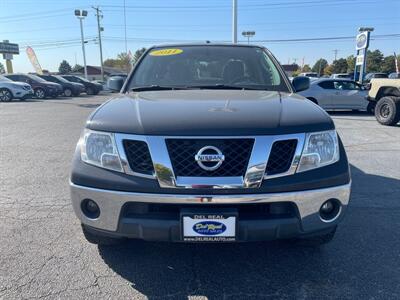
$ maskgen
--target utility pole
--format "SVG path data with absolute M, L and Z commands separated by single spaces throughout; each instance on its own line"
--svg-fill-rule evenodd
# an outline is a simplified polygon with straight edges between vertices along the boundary
M 334 54 L 334 61 L 338 60 L 337 59 L 337 55 L 339 51 L 339 49 L 335 49 L 333 50 Z
M 235 44 L 237 43 L 237 0 L 233 0 L 232 5 L 232 43 Z
M 124 0 L 123 4 L 124 6 L 124 25 L 125 41 L 125 53 L 128 54 L 127 45 L 127 35 L 126 20 L 126 1 Z
M 101 33 L 104 29 L 104 28 L 100 26 L 100 16 L 101 18 L 103 17 L 102 12 L 99 8 L 98 6 L 96 7 L 91 7 L 96 11 L 98 30 L 99 49 L 100 51 L 101 75 L 103 82 L 104 80 L 104 70 L 103 61 L 102 46 Z

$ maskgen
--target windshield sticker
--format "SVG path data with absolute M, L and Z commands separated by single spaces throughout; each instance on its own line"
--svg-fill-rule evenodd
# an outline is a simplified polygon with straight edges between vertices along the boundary
M 182 49 L 170 48 L 167 49 L 155 50 L 151 52 L 150 53 L 151 56 L 164 56 L 177 55 L 182 53 L 183 51 Z

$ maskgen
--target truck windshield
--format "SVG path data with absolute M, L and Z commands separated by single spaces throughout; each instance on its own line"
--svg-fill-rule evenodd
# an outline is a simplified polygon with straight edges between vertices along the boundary
M 289 88 L 268 53 L 261 48 L 257 47 L 226 46 L 201 45 L 203 46 L 183 46 L 154 48 L 149 51 L 139 64 L 135 70 L 129 88 L 135 90 L 145 90 L 145 88 L 162 89 L 174 88 L 207 89 L 211 89 L 215 88 L 222 89 L 251 89 L 268 90 L 288 92 Z

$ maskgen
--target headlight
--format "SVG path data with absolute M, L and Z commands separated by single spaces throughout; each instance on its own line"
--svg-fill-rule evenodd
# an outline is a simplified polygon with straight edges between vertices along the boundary
M 81 151 L 81 160 L 89 164 L 116 171 L 123 172 L 122 166 L 115 142 L 114 135 L 113 133 L 102 132 L 98 132 L 85 129 L 80 141 Z
M 21 90 L 25 88 L 24 87 L 23 85 L 13 85 L 12 84 L 13 88 Z
M 322 132 L 312 133 L 306 134 L 305 144 L 298 168 L 296 172 L 301 172 L 317 168 L 331 164 L 336 163 L 339 159 L 339 147 L 337 134 L 335 130 Z

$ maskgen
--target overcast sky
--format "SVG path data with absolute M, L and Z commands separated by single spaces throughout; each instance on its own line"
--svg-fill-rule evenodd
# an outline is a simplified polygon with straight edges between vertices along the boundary
M 333 49 L 338 49 L 338 57 L 345 57 L 355 53 L 355 40 L 290 42 L 257 42 L 263 40 L 355 36 L 359 26 L 369 26 L 376 27 L 373 35 L 400 34 L 400 0 L 273 0 L 269 1 L 255 0 L 238 0 L 238 32 L 245 30 L 256 30 L 255 44 L 261 44 L 268 47 L 283 64 L 296 61 L 301 65 L 304 57 L 304 63 L 312 65 L 320 56 L 332 61 L 334 57 Z M 20 45 L 21 53 L 13 58 L 14 72 L 31 72 L 33 69 L 25 53 L 25 46 L 30 45 L 35 50 L 42 68 L 52 71 L 56 71 L 61 60 L 66 59 L 72 66 L 76 63 L 83 64 L 79 23 L 73 12 L 75 8 L 88 9 L 89 15 L 84 21 L 84 30 L 87 41 L 87 64 L 92 65 L 99 65 L 99 51 L 94 39 L 97 35 L 96 17 L 91 5 L 99 5 L 103 12 L 102 24 L 104 28 L 103 37 L 104 59 L 114 57 L 119 53 L 125 51 L 124 30 L 123 0 L 56 0 L 0 0 L 0 40 L 7 39 Z M 126 15 L 128 47 L 132 52 L 139 48 L 167 42 L 198 41 L 231 41 L 232 0 L 163 0 L 132 1 L 126 0 Z M 400 35 L 396 38 L 377 38 L 371 42 L 370 49 L 380 49 L 387 55 L 400 51 Z M 240 35 L 240 42 L 245 42 Z

